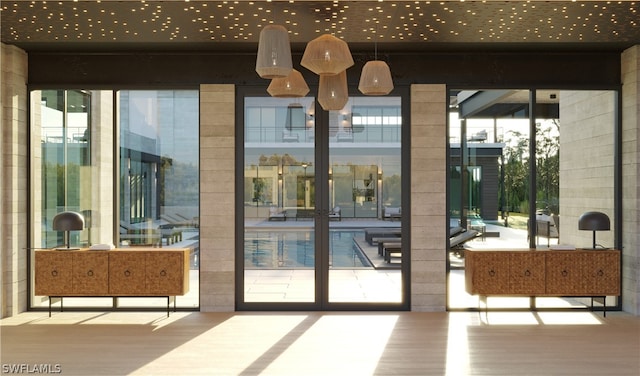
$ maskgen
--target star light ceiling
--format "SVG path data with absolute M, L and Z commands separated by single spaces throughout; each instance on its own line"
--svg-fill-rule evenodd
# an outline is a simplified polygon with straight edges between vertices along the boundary
M 376 29 L 378 43 L 530 43 L 604 43 L 627 46 L 640 43 L 640 3 L 636 1 L 381 1 L 159 1 L 146 0 L 112 1 L 17 1 L 3 0 L 0 5 L 2 21 L 1 35 L 4 43 L 17 44 L 26 49 L 40 47 L 37 43 L 76 42 L 83 45 L 99 43 L 105 49 L 111 44 L 125 42 L 135 44 L 127 48 L 138 48 L 135 43 L 163 43 L 169 48 L 179 48 L 179 43 L 202 43 L 202 48 L 229 48 L 213 42 L 257 43 L 260 31 L 274 19 L 287 28 L 292 43 L 305 43 L 323 34 L 331 34 L 353 45 L 373 41 L 372 31 Z M 59 46 L 71 48 L 70 44 Z

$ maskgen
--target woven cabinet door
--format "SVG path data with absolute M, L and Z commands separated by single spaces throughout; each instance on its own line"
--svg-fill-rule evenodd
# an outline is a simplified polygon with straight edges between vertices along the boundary
M 581 251 L 550 251 L 546 256 L 546 295 L 579 295 L 583 294 L 584 286 L 583 288 L 582 274 L 584 259 Z
M 60 296 L 71 291 L 72 285 L 72 258 L 70 254 L 63 251 L 43 251 L 35 251 L 35 295 L 56 296 Z
M 533 295 L 545 293 L 545 254 L 540 252 L 532 251 L 528 252 L 511 252 L 509 256 L 509 292 L 518 295 Z
M 620 295 L 620 255 L 619 251 L 590 251 L 585 256 L 585 262 L 583 267 L 584 281 L 586 291 L 589 295 L 604 296 L 616 296 Z
M 146 281 L 146 289 L 148 294 L 168 295 L 170 296 L 183 294 L 183 252 L 159 251 L 146 252 L 146 267 L 145 271 Z
M 473 269 L 471 274 L 473 290 L 472 294 L 489 295 L 503 295 L 509 293 L 509 252 L 501 252 L 482 251 L 473 253 Z
M 141 253 L 137 251 L 128 252 L 126 251 L 121 252 L 120 251 L 110 253 L 109 258 L 109 294 L 121 296 L 140 296 L 145 295 L 146 291 L 145 282 L 145 264 L 146 260 L 145 253 Z
M 108 254 L 104 252 L 92 251 L 84 251 L 72 254 L 72 262 L 73 266 L 71 295 L 93 295 L 98 296 L 108 294 Z

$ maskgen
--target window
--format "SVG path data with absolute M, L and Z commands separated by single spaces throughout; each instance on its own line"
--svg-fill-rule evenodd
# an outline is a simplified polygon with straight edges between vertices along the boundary
M 560 244 L 577 248 L 592 248 L 591 232 L 578 230 L 578 218 L 586 211 L 604 212 L 611 219 L 611 231 L 598 232 L 598 247 L 616 248 L 615 220 L 615 148 L 617 92 L 610 90 L 558 90 L 464 90 L 451 92 L 449 132 L 450 136 L 449 189 L 450 227 L 460 226 L 479 235 L 465 243 L 476 249 L 520 249 L 533 248 L 548 249 Z M 452 247 L 449 253 L 449 308 L 478 308 L 477 297 L 468 295 L 464 286 L 464 243 L 456 245 L 451 237 Z M 545 308 L 574 308 L 592 304 L 586 298 L 535 298 L 533 304 Z M 511 298 L 489 297 L 489 307 L 530 308 L 530 298 Z M 615 297 L 607 297 L 607 306 L 615 306 L 617 302 Z
M 176 299 L 177 306 L 187 308 L 198 307 L 199 205 L 199 97 L 196 90 L 111 91 L 107 90 L 36 90 L 31 92 L 31 183 L 33 193 L 31 199 L 32 248 L 52 248 L 63 243 L 63 233 L 52 230 L 51 223 L 54 216 L 61 211 L 75 211 L 84 215 L 85 230 L 71 232 L 70 244 L 84 248 L 94 244 L 112 243 L 117 247 L 177 247 L 191 249 L 190 292 Z M 65 307 L 166 307 L 165 299 L 118 298 L 115 306 L 112 298 L 66 298 L 64 302 Z M 32 306 L 48 305 L 47 297 L 32 296 Z M 119 153 L 114 153 L 114 122 L 119 130 Z M 114 181 L 114 176 L 119 169 L 120 177 Z

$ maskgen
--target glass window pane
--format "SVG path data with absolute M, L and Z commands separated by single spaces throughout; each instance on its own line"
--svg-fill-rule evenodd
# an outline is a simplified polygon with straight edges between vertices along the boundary
M 244 302 L 315 302 L 315 233 L 314 228 L 316 164 L 314 158 L 314 98 L 283 99 L 266 97 L 246 97 L 244 104 L 245 115 L 244 134 L 244 182 L 243 186 L 244 218 Z
M 30 206 L 34 231 L 31 242 L 35 248 L 51 248 L 63 243 L 63 233 L 52 230 L 51 222 L 56 214 L 64 210 L 81 212 L 85 220 L 85 230 L 70 232 L 69 245 L 83 247 L 97 244 L 113 244 L 118 247 L 131 246 L 138 244 L 191 249 L 190 289 L 188 294 L 177 298 L 176 305 L 182 307 L 198 307 L 199 199 L 199 146 L 198 91 L 125 91 L 118 93 L 119 102 L 114 103 L 114 92 L 107 90 L 61 90 L 37 90 L 31 92 L 31 183 L 33 190 Z M 71 298 L 64 301 L 65 307 L 113 307 L 113 298 Z M 114 155 L 114 117 L 120 113 L 121 179 L 114 182 L 113 177 L 117 159 Z M 166 308 L 165 299 L 127 298 L 118 302 L 116 306 Z M 120 185 L 121 195 L 117 200 L 121 214 L 118 221 L 114 208 L 116 184 Z M 48 298 L 32 296 L 33 306 L 48 306 Z M 53 300 L 54 307 L 60 300 Z M 114 240 L 114 232 L 119 234 Z
M 450 205 L 451 227 L 459 226 L 485 234 L 465 243 L 453 244 L 458 237 L 451 237 L 452 248 L 449 257 L 450 272 L 449 277 L 449 307 L 454 308 L 471 308 L 479 306 L 477 298 L 466 293 L 464 279 L 464 246 L 471 246 L 475 249 L 527 249 L 532 241 L 537 248 L 546 249 L 559 245 L 580 248 L 593 248 L 592 232 L 578 230 L 578 218 L 586 211 L 600 211 L 609 216 L 613 230 L 615 189 L 614 168 L 616 105 L 616 91 L 603 91 L 539 90 L 535 92 L 535 111 L 529 108 L 530 94 L 529 90 L 490 90 L 486 91 L 454 91 L 451 96 L 450 143 L 451 148 L 449 201 Z M 537 306 L 548 308 L 583 307 L 591 304 L 590 299 L 549 297 L 535 299 Z M 501 298 L 495 297 L 488 300 L 490 308 L 507 308 L 529 307 L 528 298 L 507 297 Z M 614 247 L 615 233 L 610 230 L 597 232 L 597 247 Z M 535 161 L 530 160 L 530 112 L 535 118 Z M 535 195 L 535 213 L 529 213 L 531 189 Z M 531 164 L 535 164 L 535 186 L 529 174 Z M 616 297 L 607 297 L 607 305 L 616 305 Z M 529 222 L 530 216 L 536 219 L 532 226 Z
M 124 247 L 146 246 L 190 249 L 190 289 L 187 295 L 177 297 L 177 305 L 183 307 L 198 307 L 199 233 L 199 96 L 196 90 L 119 91 L 120 161 L 119 246 Z M 119 306 L 134 306 L 154 304 L 161 306 L 167 303 L 130 299 L 120 299 Z
M 401 179 L 402 175 L 401 140 L 401 97 L 374 98 L 370 97 L 352 97 L 342 111 L 330 111 L 329 116 L 330 128 L 338 129 L 337 133 L 329 138 L 329 202 L 331 213 L 329 224 L 329 302 L 402 303 L 402 260 L 408 260 L 407 255 L 402 252 L 406 247 L 401 237 L 402 221 Z

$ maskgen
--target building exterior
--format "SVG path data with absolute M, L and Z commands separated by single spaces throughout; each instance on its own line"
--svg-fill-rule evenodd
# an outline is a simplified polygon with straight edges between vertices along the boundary
M 428 50 L 421 43 L 387 45 L 396 88 L 389 96 L 370 99 L 356 92 L 358 72 L 371 53 L 356 42 L 352 48 L 357 64 L 349 70 L 350 104 L 345 111 L 322 111 L 314 99 L 318 77 L 304 71 L 313 93 L 295 102 L 271 99 L 264 93 L 268 83 L 254 74 L 255 54 L 233 49 L 204 51 L 186 43 L 181 50 L 161 50 L 167 45 L 130 46 L 125 38 L 109 44 L 92 44 L 88 51 L 70 43 L 68 49 L 55 50 L 61 45 L 44 40 L 37 46 L 2 30 L 2 151 L 3 157 L 2 210 L 2 317 L 39 307 L 41 300 L 33 294 L 33 248 L 55 244 L 59 237 L 47 228 L 47 222 L 58 209 L 61 196 L 87 199 L 73 203 L 62 199 L 66 208 L 91 211 L 92 226 L 76 240 L 117 243 L 143 230 L 126 228 L 151 218 L 163 237 L 166 230 L 197 234 L 197 289 L 181 307 L 205 312 L 262 309 L 366 309 L 398 309 L 417 311 L 440 311 L 456 308 L 447 292 L 450 270 L 448 227 L 456 209 L 467 218 L 471 194 L 454 201 L 455 184 L 452 175 L 456 165 L 473 166 L 466 152 L 491 151 L 483 167 L 482 205 L 481 216 L 488 220 L 500 220 L 498 156 L 503 155 L 502 143 L 480 143 L 473 122 L 475 113 L 498 121 L 507 117 L 524 119 L 534 146 L 537 120 L 561 118 L 558 194 L 562 242 L 580 246 L 589 242 L 590 234 L 577 230 L 577 218 L 587 210 L 602 210 L 612 218 L 611 232 L 598 235 L 603 243 L 622 250 L 622 296 L 612 304 L 635 315 L 640 315 L 638 162 L 640 32 L 635 28 L 624 42 L 593 40 L 593 44 L 547 45 L 514 44 L 514 49 L 483 50 L 480 45 Z M 383 227 L 400 227 L 405 248 L 393 283 L 400 285 L 392 299 L 364 302 L 332 295 L 337 273 L 324 249 L 329 249 L 337 231 L 362 230 L 369 225 L 348 220 L 379 220 Z M 249 294 L 250 259 L 271 250 L 259 235 L 278 236 L 274 226 L 304 226 L 311 235 L 313 284 L 305 286 L 313 297 L 284 302 Z M 43 133 L 56 127 L 37 121 L 64 116 L 43 112 L 55 110 L 59 92 L 78 97 L 64 102 L 81 106 L 90 94 L 92 105 L 64 124 L 70 134 Z M 53 160 L 92 166 L 66 175 L 43 167 L 49 155 Z M 543 192 L 535 183 L 543 178 L 530 169 L 528 186 L 532 192 Z M 535 219 L 537 195 L 528 195 L 528 219 Z M 387 208 L 401 208 L 400 221 L 385 220 Z M 288 219 L 269 221 L 272 207 L 288 213 Z M 44 138 L 71 140 L 61 153 L 58 142 L 39 144 Z M 521 156 L 536 160 L 536 148 L 527 147 Z M 458 112 L 462 126 L 452 128 L 451 113 Z M 293 43 L 294 61 L 299 61 L 303 48 Z M 379 126 L 380 132 L 376 139 L 363 139 Z M 3 5 L 3 17 L 12 6 L 29 13 L 17 5 Z M 340 207 L 340 221 L 335 221 L 335 207 Z M 559 111 L 548 111 L 547 100 Z M 85 193 L 69 194 L 71 187 Z M 459 94 L 474 92 L 469 98 Z

